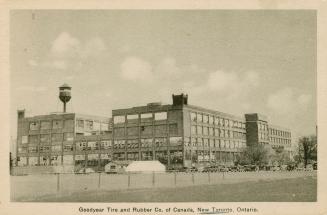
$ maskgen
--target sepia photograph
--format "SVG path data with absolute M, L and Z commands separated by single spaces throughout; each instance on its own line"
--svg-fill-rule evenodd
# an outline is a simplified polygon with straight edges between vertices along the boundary
M 1 97 L 0 152 L 0 214 L 32 215 L 73 214 L 79 215 L 96 214 L 108 215 L 219 214 L 267 214 L 314 215 L 327 213 L 326 202 L 326 138 L 327 118 L 325 114 L 327 101 L 326 45 L 327 1 L 284 0 L 204 1 L 189 0 L 161 1 L 142 0 L 138 2 L 126 0 L 98 1 L 39 2 L 32 0 L 24 2 L 13 0 L 0 5 L 0 93 Z
M 12 202 L 313 202 L 317 201 L 317 97 L 316 93 L 317 47 L 317 15 L 315 10 L 10 10 L 10 198 Z

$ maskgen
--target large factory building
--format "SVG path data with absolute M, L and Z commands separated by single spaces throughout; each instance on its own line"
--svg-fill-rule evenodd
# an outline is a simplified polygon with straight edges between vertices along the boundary
M 62 85 L 59 98 L 64 102 L 64 112 L 40 116 L 24 117 L 24 111 L 18 111 L 17 152 L 18 159 L 16 164 L 20 166 L 31 165 L 72 165 L 85 168 L 90 166 L 96 170 L 103 170 L 104 165 L 113 160 L 157 160 L 169 167 L 190 167 L 196 165 L 203 165 L 218 164 L 231 165 L 244 148 L 252 144 L 269 144 L 274 148 L 290 149 L 291 145 L 291 131 L 277 126 L 270 125 L 266 117 L 257 113 L 247 114 L 243 117 L 239 117 L 224 113 L 195 106 L 188 104 L 188 95 L 172 95 L 173 103 L 165 106 L 160 103 L 150 103 L 144 106 L 112 110 L 112 118 L 106 117 L 87 116 L 74 113 L 65 113 L 67 100 L 64 96 L 70 97 L 70 89 L 69 85 Z

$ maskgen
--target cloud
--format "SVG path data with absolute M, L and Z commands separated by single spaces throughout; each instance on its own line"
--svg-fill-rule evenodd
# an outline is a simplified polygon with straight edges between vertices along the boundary
M 25 91 L 32 92 L 43 92 L 47 90 L 47 87 L 43 86 L 36 86 L 38 87 L 32 86 L 21 86 L 17 88 L 18 91 L 22 91 L 27 92 Z
M 67 32 L 62 32 L 62 33 L 58 35 L 58 36 L 53 42 L 51 48 L 51 52 L 56 56 L 60 56 L 65 55 L 69 52 L 76 51 L 74 52 L 78 52 L 80 48 L 80 41 L 76 38 L 72 36 Z
M 38 65 L 38 64 L 35 60 L 31 59 L 28 61 L 28 63 L 29 65 L 33 67 L 39 66 Z
M 105 51 L 106 51 L 106 46 L 104 41 L 99 37 L 94 37 L 90 38 L 84 42 L 81 42 L 78 38 L 74 37 L 67 32 L 63 32 L 58 35 L 58 36 L 53 42 L 51 48 L 51 52 L 53 57 L 60 58 L 78 58 L 76 59 L 82 58 L 84 59 L 88 57 L 94 57 L 98 56 Z
M 131 51 L 131 46 L 127 44 L 124 45 L 117 50 L 121 53 L 127 53 Z
M 235 72 L 230 72 L 220 70 L 210 73 L 206 84 L 206 88 L 203 89 L 203 91 L 208 91 L 206 90 L 212 91 L 219 94 L 222 94 L 230 99 L 234 100 L 234 99 L 247 96 L 251 90 L 258 86 L 259 86 L 260 80 L 259 74 L 256 72 L 246 72 L 242 75 L 239 75 Z
M 132 81 L 149 81 L 153 80 L 153 78 L 152 67 L 150 63 L 140 58 L 132 56 L 133 57 L 129 57 L 125 58 L 121 65 L 121 75 L 124 79 Z
M 101 38 L 97 37 L 93 37 L 95 38 L 92 38 L 85 43 L 81 51 L 81 57 L 84 58 L 90 57 L 92 56 L 96 56 L 100 53 L 105 51 L 106 50 L 106 46 L 104 42 Z
M 294 103 L 294 93 L 292 89 L 290 88 L 285 88 L 283 89 L 278 91 L 268 97 L 267 103 L 267 107 L 272 110 L 281 114 L 284 114 L 289 112 L 293 109 Z
M 65 61 L 60 60 L 56 60 L 52 62 L 52 66 L 57 69 L 61 70 L 65 70 L 67 67 L 67 65 Z
M 288 87 L 283 89 L 282 89 L 269 96 L 267 102 L 267 107 L 272 110 L 278 113 L 279 114 L 295 114 L 299 108 L 300 109 L 305 108 L 310 102 L 312 98 L 312 96 L 308 94 L 302 94 L 298 96 L 295 94 L 294 89 Z

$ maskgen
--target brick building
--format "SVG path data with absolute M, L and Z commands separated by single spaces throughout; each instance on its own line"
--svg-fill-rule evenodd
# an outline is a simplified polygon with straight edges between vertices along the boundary
M 158 103 L 150 103 L 144 106 L 112 110 L 112 118 L 89 116 L 72 113 L 60 113 L 41 116 L 25 117 L 24 111 L 18 111 L 17 152 L 17 165 L 21 166 L 28 165 L 76 165 L 84 167 L 92 167 L 102 169 L 104 165 L 112 160 L 157 160 L 170 167 L 179 167 L 197 165 L 222 164 L 231 165 L 244 148 L 253 144 L 271 144 L 273 148 L 287 147 L 291 145 L 291 131 L 279 127 L 270 125 L 266 117 L 256 113 L 240 117 L 188 104 L 188 95 L 172 95 L 173 104 L 165 105 Z

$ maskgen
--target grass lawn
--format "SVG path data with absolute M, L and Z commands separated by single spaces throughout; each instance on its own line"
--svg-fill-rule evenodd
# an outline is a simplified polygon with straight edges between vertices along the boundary
M 138 189 L 119 191 L 105 191 L 101 190 L 97 191 L 86 191 L 73 193 L 68 195 L 54 196 L 43 196 L 31 201 L 48 202 L 312 202 L 316 201 L 317 195 L 317 178 L 310 176 L 298 178 L 273 180 L 262 180 L 230 184 L 208 185 L 203 185 L 187 187 L 167 188 L 158 188 Z

